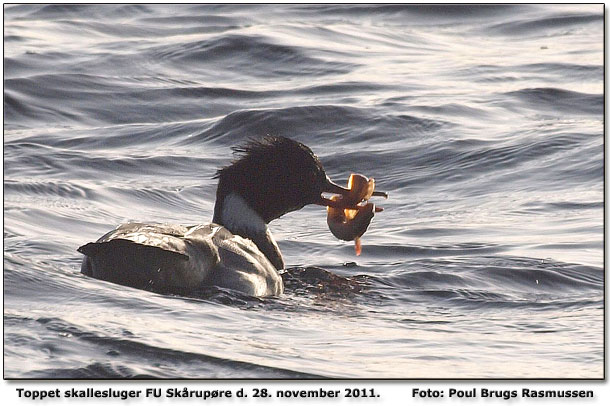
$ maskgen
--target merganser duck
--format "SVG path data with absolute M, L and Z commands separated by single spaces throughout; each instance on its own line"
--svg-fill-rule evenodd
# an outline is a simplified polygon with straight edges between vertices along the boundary
M 252 296 L 275 296 L 283 293 L 283 283 L 278 271 L 284 268 L 284 262 L 278 246 L 268 228 L 268 223 L 289 212 L 299 210 L 309 203 L 338 208 L 347 208 L 341 199 L 324 198 L 323 193 L 346 195 L 351 191 L 332 182 L 326 174 L 320 161 L 308 147 L 288 138 L 270 136 L 257 141 L 253 140 L 242 146 L 232 148 L 237 157 L 231 164 L 218 170 L 215 177 L 219 180 L 212 224 L 188 226 L 160 224 L 128 223 L 119 226 L 94 242 L 79 247 L 78 251 L 85 255 L 80 272 L 91 277 L 137 288 L 167 293 L 181 293 L 212 285 L 236 290 Z

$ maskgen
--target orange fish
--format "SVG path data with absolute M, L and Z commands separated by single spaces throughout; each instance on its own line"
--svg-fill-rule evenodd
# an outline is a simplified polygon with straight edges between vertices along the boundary
M 359 174 L 351 174 L 346 188 L 350 189 L 350 194 L 344 197 L 338 196 L 333 196 L 329 199 L 336 201 L 342 199 L 347 201 L 343 202 L 353 207 L 342 209 L 327 206 L 327 223 L 332 234 L 339 239 L 347 241 L 354 241 L 356 255 L 361 255 L 362 247 L 360 237 L 365 233 L 375 213 L 384 210 L 380 207 L 376 207 L 373 203 L 367 203 L 372 196 L 382 196 L 387 198 L 387 194 L 383 192 L 375 192 L 375 181 Z

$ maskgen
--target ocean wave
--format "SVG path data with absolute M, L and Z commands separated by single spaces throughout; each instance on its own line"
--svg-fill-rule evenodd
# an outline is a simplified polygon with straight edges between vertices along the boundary
M 507 12 L 519 10 L 517 5 L 508 5 L 492 4 L 476 5 L 444 4 L 440 5 L 430 4 L 420 4 L 416 5 L 402 4 L 363 4 L 361 5 L 318 5 L 307 7 L 306 10 L 314 10 L 323 14 L 355 16 L 364 16 L 372 14 L 377 15 L 401 17 L 417 21 L 417 18 L 442 19 L 460 18 L 458 19 L 478 18 L 485 16 L 505 15 Z
M 558 110 L 571 114 L 578 113 L 595 115 L 599 116 L 603 113 L 604 99 L 602 94 L 590 94 L 556 88 L 528 88 L 506 93 L 506 95 L 514 97 L 525 103 L 533 110 L 557 111 Z
M 361 111 L 355 108 L 340 106 L 317 106 L 313 105 L 273 109 L 248 110 L 236 111 L 224 117 L 212 126 L 196 136 L 185 141 L 189 144 L 195 143 L 216 142 L 229 146 L 234 145 L 250 137 L 256 138 L 268 135 L 285 136 L 297 139 L 306 135 L 310 141 L 316 137 L 324 138 L 320 132 L 320 128 L 334 126 L 327 132 L 336 134 L 337 128 L 344 124 L 352 123 L 352 120 L 363 120 Z
M 457 252 L 457 257 L 449 259 L 425 259 L 408 262 L 410 267 L 424 270 L 413 270 L 401 272 L 385 279 L 406 287 L 437 287 L 441 286 L 477 288 L 486 288 L 492 291 L 501 292 L 553 292 L 578 291 L 590 290 L 600 292 L 603 288 L 603 269 L 596 267 L 574 264 L 570 264 L 549 260 L 518 257 L 480 255 L 473 258 L 460 257 L 464 254 Z
M 592 78 L 600 78 L 603 70 L 603 65 L 568 63 L 558 63 L 532 63 L 518 64 L 509 66 L 499 65 L 479 65 L 471 66 L 457 70 L 454 75 L 465 80 L 472 80 L 483 83 L 519 82 L 524 78 L 547 81 L 562 86 L 566 83 L 578 79 L 584 82 L 591 82 Z
M 484 28 L 485 32 L 490 33 L 494 33 L 508 35 L 515 35 L 522 36 L 527 33 L 543 33 L 549 30 L 563 29 L 570 27 L 593 23 L 603 23 L 603 16 L 600 14 L 592 14 L 571 14 L 539 17 L 526 20 L 519 20 L 497 24 Z
M 147 51 L 148 58 L 160 63 L 169 62 L 175 64 L 186 64 L 198 70 L 222 64 L 223 68 L 249 76 L 290 76 L 297 70 L 302 75 L 317 75 L 346 74 L 354 68 L 354 64 L 331 62 L 309 56 L 302 47 L 277 44 L 271 39 L 260 36 L 247 36 L 232 34 L 193 42 L 173 44 L 161 47 L 155 47 Z
M 38 329 L 44 329 L 59 335 L 72 337 L 73 345 L 90 347 L 93 352 L 109 361 L 84 361 L 82 367 L 34 369 L 15 374 L 8 372 L 12 378 L 42 378 L 52 376 L 57 379 L 118 379 L 199 378 L 202 372 L 217 378 L 252 377 L 310 379 L 324 377 L 284 369 L 265 366 L 241 361 L 149 345 L 138 341 L 136 338 L 105 336 L 85 331 L 58 318 L 48 318 L 44 317 L 33 320 L 24 319 L 20 322 L 29 321 L 38 325 Z M 146 367 L 140 366 L 153 359 L 155 364 Z M 13 316 L 12 319 L 21 318 Z

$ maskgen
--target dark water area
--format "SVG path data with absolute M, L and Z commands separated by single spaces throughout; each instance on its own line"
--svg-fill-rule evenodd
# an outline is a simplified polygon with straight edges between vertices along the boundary
M 6 5 L 4 11 L 4 372 L 6 378 L 602 378 L 603 374 L 604 236 L 604 183 L 603 5 L 294 5 Z M 352 244 L 336 240 L 328 230 L 324 208 L 310 206 L 270 223 L 288 267 L 283 273 L 287 291 L 279 298 L 254 298 L 212 287 L 193 296 L 163 295 L 91 279 L 81 274 L 79 247 L 126 221 L 192 224 L 211 222 L 216 189 L 215 170 L 231 161 L 231 146 L 267 134 L 291 137 L 309 146 L 319 157 L 331 177 L 343 183 L 353 171 L 375 177 L 378 189 L 391 193 L 363 239 L 363 254 L 357 258 Z

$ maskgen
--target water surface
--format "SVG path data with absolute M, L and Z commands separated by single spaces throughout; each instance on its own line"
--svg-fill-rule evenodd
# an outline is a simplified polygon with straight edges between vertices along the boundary
M 4 371 L 7 378 L 264 378 L 601 378 L 603 374 L 603 5 L 389 6 L 385 5 L 5 5 L 4 72 Z M 363 239 L 363 255 L 356 258 L 352 244 L 336 240 L 327 229 L 324 209 L 310 206 L 270 224 L 289 268 L 283 297 L 258 299 L 212 288 L 197 297 L 161 295 L 91 279 L 79 274 L 81 256 L 75 249 L 127 220 L 193 224 L 211 221 L 215 192 L 214 170 L 231 161 L 230 146 L 267 134 L 289 136 L 313 148 L 332 178 L 343 181 L 353 170 L 376 178 L 378 187 L 391 196 Z

